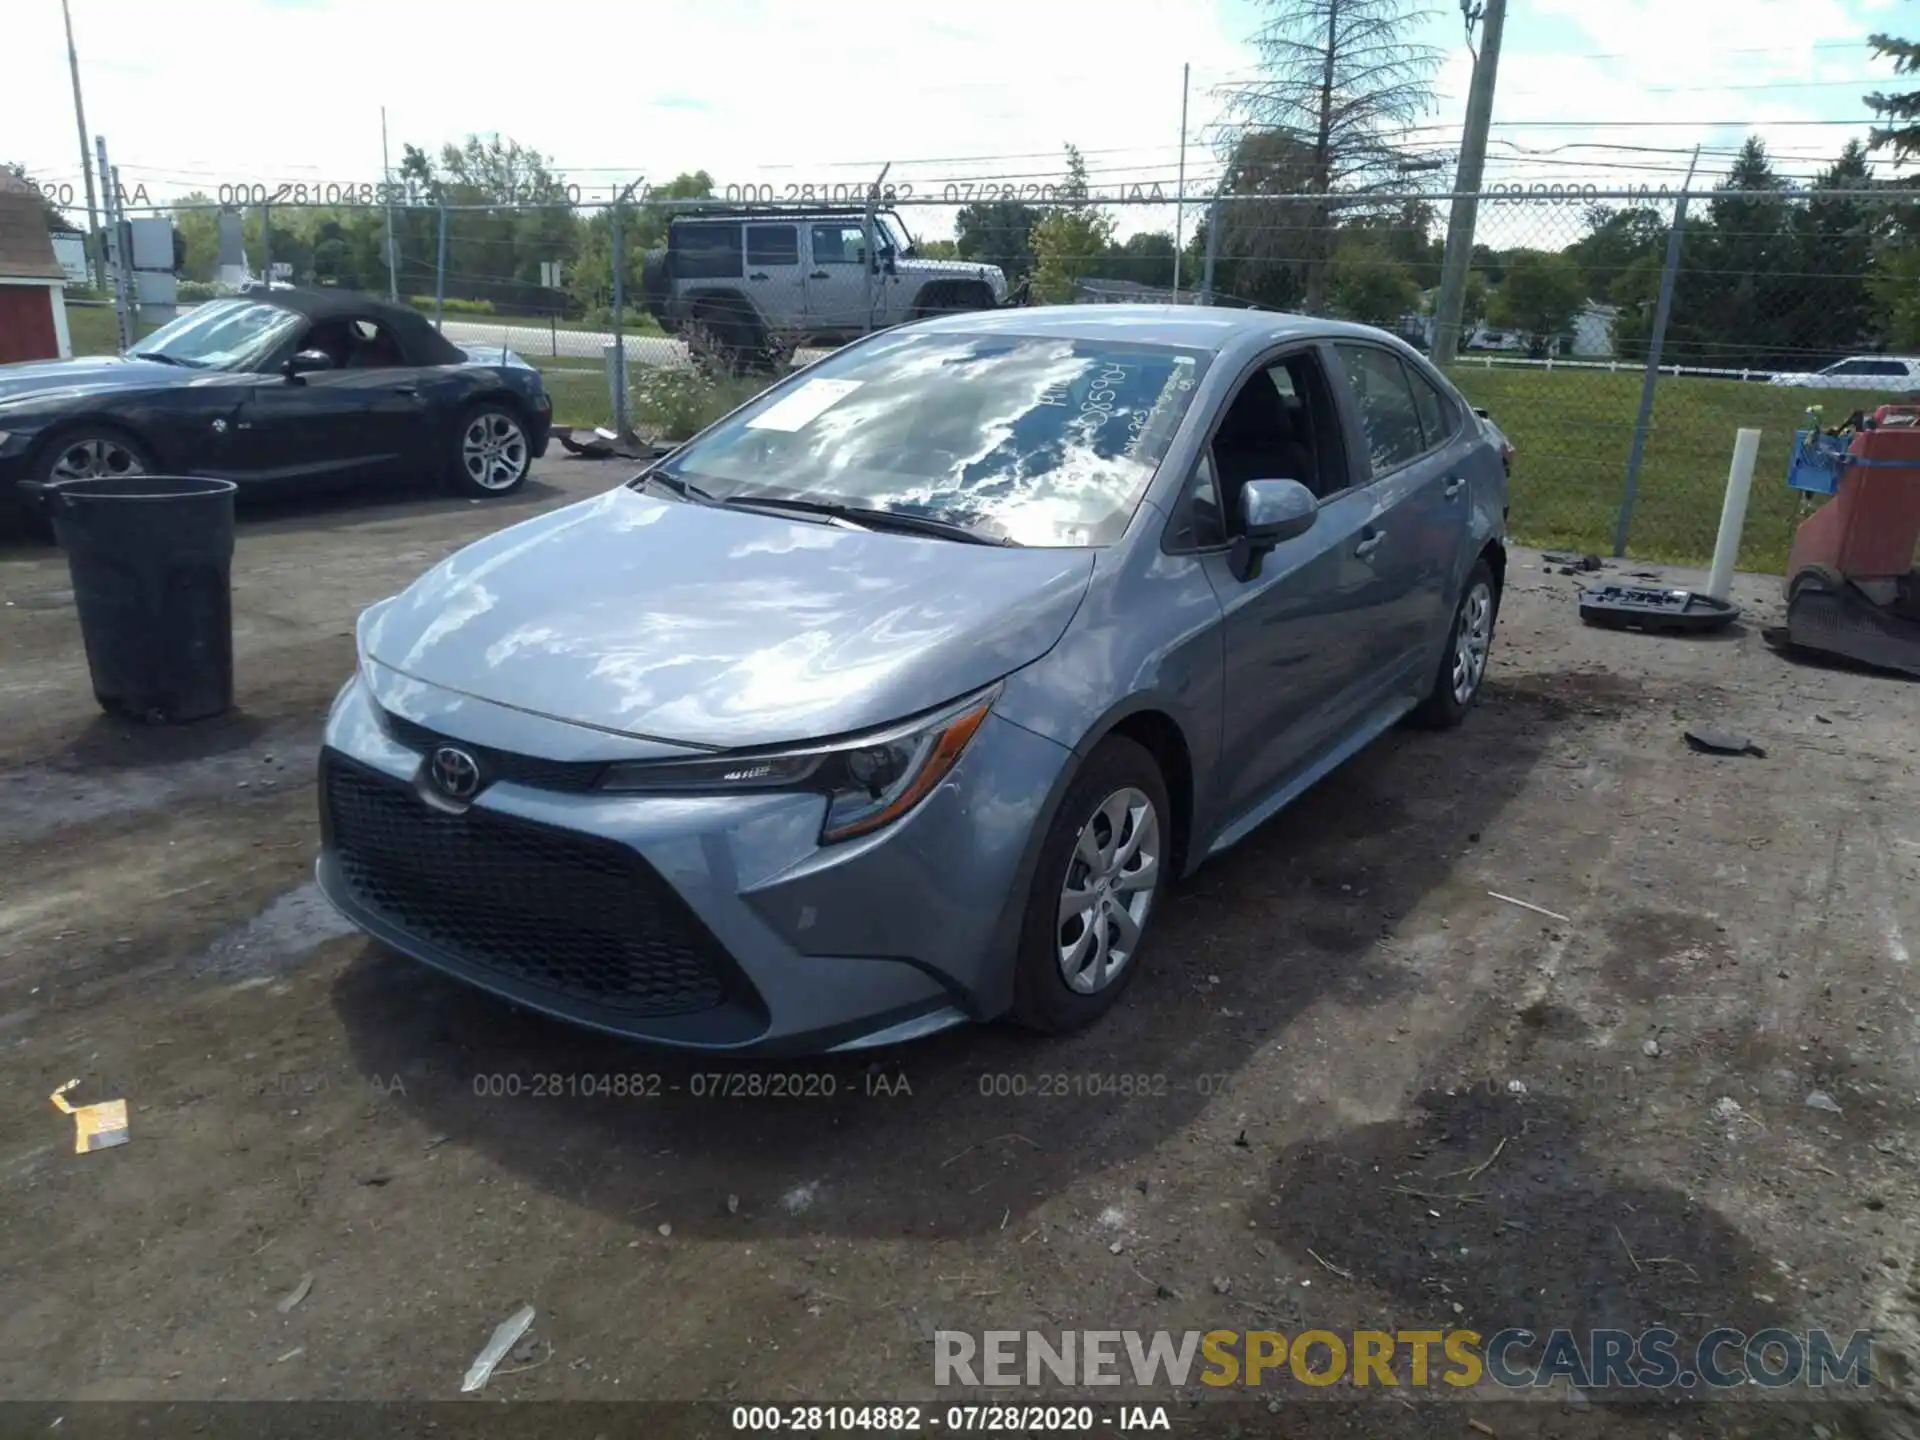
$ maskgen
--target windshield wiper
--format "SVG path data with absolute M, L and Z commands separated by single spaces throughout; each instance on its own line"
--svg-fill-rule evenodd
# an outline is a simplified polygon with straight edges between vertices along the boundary
M 720 503 L 732 507 L 791 511 L 847 521 L 867 527 L 927 535 L 979 545 L 1012 546 L 1015 542 L 985 534 L 955 521 L 891 510 L 804 499 L 745 495 L 731 497 Z
M 687 481 L 664 471 L 655 469 L 643 472 L 628 483 L 632 486 L 641 487 L 651 483 L 657 483 L 679 498 L 691 503 L 711 505 L 718 503 L 712 495 Z
M 141 358 L 186 368 L 199 368 L 195 363 L 161 352 L 129 351 L 130 358 Z

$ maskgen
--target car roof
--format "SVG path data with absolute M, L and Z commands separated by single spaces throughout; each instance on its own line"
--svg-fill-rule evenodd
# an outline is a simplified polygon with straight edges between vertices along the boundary
M 226 298 L 268 304 L 296 313 L 312 321 L 345 318 L 370 318 L 390 329 L 401 344 L 410 363 L 422 365 L 459 364 L 466 361 L 467 353 L 443 337 L 420 311 L 365 293 L 346 289 L 281 287 L 244 290 Z
M 929 333 L 994 333 L 1077 340 L 1112 340 L 1165 345 L 1216 353 L 1307 338 L 1338 337 L 1392 340 L 1384 331 L 1345 322 L 1282 312 L 1195 305 L 1147 304 L 1086 304 L 1024 307 L 960 313 L 914 324 L 913 330 Z

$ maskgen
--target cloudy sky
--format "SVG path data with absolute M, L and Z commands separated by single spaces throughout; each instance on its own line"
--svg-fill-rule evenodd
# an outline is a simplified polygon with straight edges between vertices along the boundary
M 1127 0 L 1096 7 L 1039 0 L 889 0 L 849 8 L 764 0 L 551 0 L 525 7 L 445 0 L 71 0 L 89 125 L 108 140 L 124 186 L 157 201 L 222 185 L 354 182 L 379 178 L 383 104 L 392 151 L 495 131 L 542 150 L 587 197 L 629 180 L 705 167 L 721 185 L 830 185 L 869 180 L 890 160 L 890 179 L 926 196 L 991 179 L 1033 184 L 1057 178 L 1062 143 L 1081 146 L 1098 187 L 1174 186 L 1180 169 L 1181 63 L 1191 64 L 1187 186 L 1204 190 L 1225 132 L 1219 87 L 1254 73 L 1249 39 L 1263 12 L 1254 0 Z M 1511 0 L 1489 179 L 1541 184 L 1675 184 L 1695 143 L 1710 174 L 1748 129 L 1765 135 L 1787 173 L 1811 174 L 1869 119 L 1860 94 L 1889 79 L 1890 66 L 1871 59 L 1864 37 L 1877 28 L 1920 30 L 1920 7 L 1879 0 Z M 0 92 L 0 160 L 22 161 L 43 183 L 79 187 L 78 151 L 59 0 L 9 0 L 7 21 L 8 83 Z M 1452 162 L 1470 67 L 1456 0 L 1434 0 L 1428 38 L 1446 50 L 1437 109 L 1407 142 Z

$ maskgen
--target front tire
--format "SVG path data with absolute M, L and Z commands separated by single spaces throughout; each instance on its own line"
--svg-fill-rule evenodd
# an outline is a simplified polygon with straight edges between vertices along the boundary
M 1467 581 L 1449 633 L 1448 642 L 1429 693 L 1408 719 L 1420 728 L 1445 729 L 1460 725 L 1478 697 L 1485 675 L 1498 608 L 1498 589 L 1490 567 L 1484 558 L 1477 561 Z
M 456 428 L 451 467 L 452 484 L 458 493 L 475 498 L 498 498 L 518 489 L 531 471 L 532 453 L 524 422 L 516 410 L 501 402 L 485 402 L 463 410 Z
M 1164 778 L 1149 751 L 1123 736 L 1109 736 L 1093 750 L 1069 786 L 1042 845 L 1022 923 L 1011 1014 L 1020 1025 L 1047 1033 L 1063 1033 L 1087 1027 L 1110 1009 L 1139 968 L 1139 953 L 1170 868 L 1171 814 Z
M 158 468 L 150 452 L 132 436 L 112 426 L 92 425 L 58 434 L 33 462 L 29 484 L 38 487 L 50 487 L 69 480 L 130 477 L 153 473 Z M 24 488 L 11 498 L 19 529 L 30 538 L 49 542 L 55 539 L 49 510 L 41 503 L 41 494 Z M 0 521 L 0 532 L 13 528 Z

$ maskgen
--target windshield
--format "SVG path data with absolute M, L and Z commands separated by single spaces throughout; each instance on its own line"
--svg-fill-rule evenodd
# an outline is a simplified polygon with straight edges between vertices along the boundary
M 878 239 L 882 246 L 891 246 L 901 258 L 912 258 L 914 242 L 902 219 L 897 215 L 889 213 L 875 216 L 875 225 L 880 232 Z
M 1168 347 L 997 334 L 886 336 L 821 361 L 675 453 L 661 470 L 723 500 L 756 496 L 811 500 L 920 515 L 957 523 L 994 539 L 1032 546 L 1067 547 L 1109 545 L 1123 533 L 1184 415 L 1207 360 L 1202 353 Z
M 277 306 L 235 299 L 206 302 L 183 314 L 142 341 L 129 353 L 139 356 L 157 356 L 199 368 L 232 370 L 249 368 L 265 358 L 303 322 L 301 316 Z

